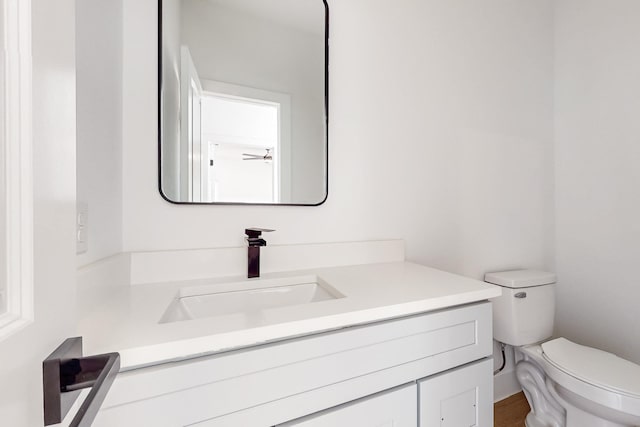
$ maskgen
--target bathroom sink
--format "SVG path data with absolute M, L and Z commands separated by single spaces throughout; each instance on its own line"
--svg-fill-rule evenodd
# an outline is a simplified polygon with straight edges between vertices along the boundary
M 306 304 L 345 297 L 316 275 L 303 276 L 274 279 L 265 279 L 241 281 L 222 284 L 200 286 L 181 289 L 176 297 L 170 304 L 161 318 L 159 323 L 166 323 L 232 314 L 258 312 L 262 310 L 293 305 Z

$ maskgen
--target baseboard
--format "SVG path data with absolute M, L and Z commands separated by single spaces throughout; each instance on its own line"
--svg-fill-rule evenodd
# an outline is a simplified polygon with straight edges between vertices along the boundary
M 518 382 L 515 371 L 511 369 L 512 370 L 505 370 L 494 376 L 494 402 L 498 402 L 523 390 Z

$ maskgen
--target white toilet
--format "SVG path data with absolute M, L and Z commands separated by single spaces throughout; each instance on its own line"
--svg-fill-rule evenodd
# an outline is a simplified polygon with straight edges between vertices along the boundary
M 543 342 L 552 336 L 555 305 L 555 274 L 532 270 L 517 270 L 485 274 L 485 281 L 503 287 L 502 297 L 492 299 L 494 318 L 494 337 L 497 341 L 513 346 L 521 359 L 516 366 L 516 375 L 532 409 L 526 419 L 526 427 L 589 427 L 640 426 L 640 366 L 609 353 L 589 347 L 578 345 L 564 338 Z

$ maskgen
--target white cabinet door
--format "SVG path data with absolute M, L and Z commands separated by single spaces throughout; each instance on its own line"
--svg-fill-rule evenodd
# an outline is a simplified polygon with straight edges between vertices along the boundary
M 345 427 L 349 426 L 368 427 L 412 427 L 417 426 L 417 413 L 416 384 L 412 384 L 384 392 L 305 417 L 280 425 L 280 427 Z
M 419 381 L 420 427 L 493 427 L 493 393 L 492 360 L 488 359 L 469 365 L 465 366 Z

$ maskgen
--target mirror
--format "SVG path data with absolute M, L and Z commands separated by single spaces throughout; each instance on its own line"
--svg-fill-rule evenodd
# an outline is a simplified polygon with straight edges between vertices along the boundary
M 161 193 L 166 200 L 177 203 L 320 205 L 327 198 L 327 183 L 328 5 L 324 0 L 159 0 L 159 180 Z

